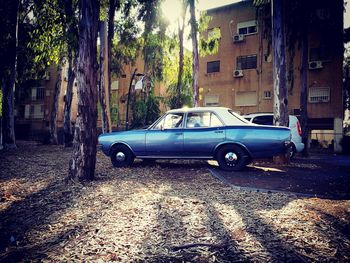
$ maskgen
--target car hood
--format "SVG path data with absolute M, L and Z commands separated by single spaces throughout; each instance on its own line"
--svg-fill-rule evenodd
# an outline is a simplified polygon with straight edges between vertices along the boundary
M 141 134 L 145 133 L 146 129 L 139 129 L 141 130 L 136 130 L 120 131 L 108 133 L 104 133 L 99 136 L 99 140 L 101 139 L 105 139 L 109 137 L 121 136 L 130 135 L 134 135 Z

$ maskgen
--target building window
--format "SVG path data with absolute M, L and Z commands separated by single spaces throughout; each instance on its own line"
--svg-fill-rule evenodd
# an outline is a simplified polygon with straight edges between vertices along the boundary
M 207 73 L 221 72 L 220 71 L 220 61 L 210 61 L 212 62 L 207 62 Z
M 310 48 L 309 53 L 309 61 L 329 61 L 330 59 L 330 49 L 323 45 L 324 46 L 322 46 L 315 48 Z
M 41 87 L 42 88 L 37 88 L 36 96 L 36 100 L 43 100 L 45 96 L 45 89 Z
M 45 96 L 45 88 L 41 87 L 36 87 L 31 89 L 31 99 L 34 100 L 43 100 Z
M 33 112 L 31 112 L 33 120 L 34 119 L 39 119 L 44 117 L 44 105 L 36 104 L 38 105 L 34 105 L 30 106 L 33 107 Z
M 250 20 L 252 21 L 247 21 L 238 23 L 237 26 L 237 34 L 242 35 L 248 35 L 257 33 L 257 25 L 256 20 Z
M 237 70 L 252 69 L 256 69 L 257 67 L 257 55 L 250 55 L 246 56 L 241 56 L 237 57 L 236 62 L 236 68 Z
M 215 95 L 206 95 L 204 98 L 204 106 L 219 106 L 219 96 Z
M 271 99 L 272 97 L 272 92 L 270 91 L 264 91 L 263 96 L 264 99 Z
M 112 81 L 111 86 L 111 90 L 118 90 L 119 88 L 119 82 L 117 79 L 116 81 Z
M 257 103 L 257 95 L 256 91 L 237 91 L 235 95 L 235 106 L 255 106 Z
M 330 88 L 328 87 L 312 87 L 310 88 L 309 89 L 309 102 L 312 103 L 318 103 L 329 102 L 330 100 Z

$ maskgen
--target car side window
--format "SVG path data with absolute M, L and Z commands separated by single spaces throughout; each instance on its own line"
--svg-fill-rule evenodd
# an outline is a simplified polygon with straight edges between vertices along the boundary
M 188 113 L 187 118 L 186 127 L 189 128 L 199 128 L 214 127 L 218 127 L 223 126 L 223 125 L 219 118 L 214 114 L 210 112 L 191 112 L 193 113 Z
M 267 116 L 258 116 L 253 119 L 253 123 L 261 125 L 273 125 L 273 116 L 269 115 Z
M 193 113 L 188 113 L 187 118 L 186 127 L 189 128 L 210 127 L 210 113 L 208 112 L 191 112 Z
M 210 127 L 219 127 L 223 126 L 223 124 L 219 118 L 213 113 L 211 113 Z
M 153 129 L 157 130 L 166 129 L 179 128 L 183 127 L 183 120 L 184 114 L 182 113 L 168 113 Z

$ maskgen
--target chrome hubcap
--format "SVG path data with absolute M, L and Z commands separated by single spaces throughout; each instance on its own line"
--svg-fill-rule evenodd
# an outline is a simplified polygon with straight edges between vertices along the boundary
M 125 154 L 122 152 L 118 152 L 116 155 L 117 162 L 118 161 L 124 161 L 125 159 Z
M 238 156 L 233 152 L 230 152 L 226 153 L 225 157 L 225 161 L 226 161 L 228 165 L 234 165 L 238 159 Z

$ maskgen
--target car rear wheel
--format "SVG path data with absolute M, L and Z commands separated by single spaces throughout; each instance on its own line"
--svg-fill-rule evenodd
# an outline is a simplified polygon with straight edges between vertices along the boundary
M 228 171 L 236 171 L 240 170 L 247 165 L 248 161 L 247 161 L 249 157 L 247 155 L 245 150 L 238 146 L 234 145 L 226 145 L 219 149 L 217 156 L 217 161 L 221 169 Z
M 124 167 L 129 166 L 133 163 L 134 159 L 133 153 L 131 152 L 129 148 L 123 145 L 119 145 L 112 148 L 111 155 L 111 161 L 114 167 Z

